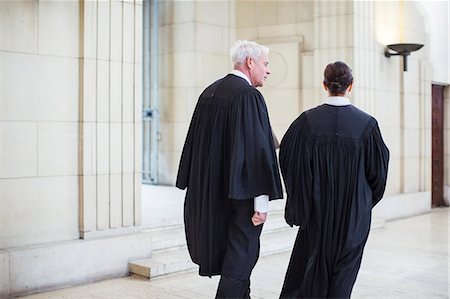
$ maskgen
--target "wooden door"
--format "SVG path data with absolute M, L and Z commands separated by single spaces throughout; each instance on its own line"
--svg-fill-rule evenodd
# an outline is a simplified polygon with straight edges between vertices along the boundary
M 440 206 L 445 205 L 443 197 L 444 166 L 443 141 L 443 95 L 444 87 L 439 85 L 432 85 L 432 206 Z

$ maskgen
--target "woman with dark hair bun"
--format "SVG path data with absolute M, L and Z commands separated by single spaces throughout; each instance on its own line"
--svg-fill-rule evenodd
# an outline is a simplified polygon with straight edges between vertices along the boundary
M 351 69 L 343 62 L 330 63 L 325 69 L 323 84 L 329 95 L 324 104 L 304 112 L 292 123 L 281 141 L 279 157 L 281 170 L 286 188 L 287 196 L 285 211 L 286 222 L 291 226 L 296 225 L 299 229 L 281 293 L 280 298 L 349 298 L 359 270 L 363 252 L 369 233 L 372 209 L 383 197 L 387 179 L 389 152 L 382 138 L 376 119 L 352 105 L 347 97 L 353 86 L 353 77 Z

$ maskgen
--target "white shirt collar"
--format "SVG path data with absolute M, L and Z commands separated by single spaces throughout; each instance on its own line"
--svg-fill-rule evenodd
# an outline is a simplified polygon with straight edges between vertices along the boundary
M 251 84 L 251 82 L 249 78 L 242 72 L 238 70 L 233 69 L 230 73 L 231 74 L 235 75 L 244 79 L 249 83 L 250 86 Z
M 349 99 L 345 97 L 339 96 L 330 96 L 323 102 L 326 104 L 327 104 L 335 106 L 340 106 L 351 105 L 351 103 Z

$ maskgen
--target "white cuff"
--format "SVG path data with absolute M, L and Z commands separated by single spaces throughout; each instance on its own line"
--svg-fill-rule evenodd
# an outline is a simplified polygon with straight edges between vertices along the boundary
M 254 198 L 254 210 L 257 212 L 266 213 L 268 212 L 269 204 L 269 196 L 264 194 L 262 195 L 260 195 Z

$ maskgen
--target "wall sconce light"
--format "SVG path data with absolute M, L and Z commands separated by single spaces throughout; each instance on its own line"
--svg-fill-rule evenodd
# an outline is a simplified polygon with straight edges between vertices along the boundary
M 418 50 L 422 48 L 424 46 L 421 44 L 404 43 L 401 43 L 397 44 L 391 44 L 386 46 L 385 53 L 385 57 L 389 58 L 391 56 L 395 56 L 399 55 L 403 56 L 403 70 L 407 72 L 407 56 L 411 54 L 410 53 Z M 389 50 L 396 52 L 397 53 L 391 53 Z

